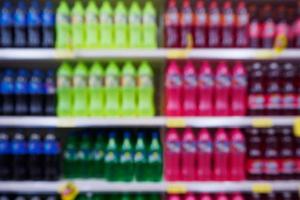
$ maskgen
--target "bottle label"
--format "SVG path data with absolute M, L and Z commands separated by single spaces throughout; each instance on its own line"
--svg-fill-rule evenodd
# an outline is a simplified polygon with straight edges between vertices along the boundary
M 296 37 L 299 37 L 300 35 L 300 20 L 298 17 L 298 19 L 295 23 L 294 28 L 293 26 L 294 32 L 296 35 Z
M 273 22 L 274 21 L 267 21 L 263 26 L 262 33 L 262 37 L 265 38 L 270 38 L 274 37 L 275 33 L 275 26 Z
M 182 145 L 184 151 L 188 153 L 195 153 L 196 151 L 196 143 L 192 141 L 184 141 Z
M 111 88 L 115 88 L 119 87 L 119 83 L 118 76 L 114 75 L 107 75 L 105 78 L 105 86 Z
M 226 88 L 230 87 L 231 83 L 230 80 L 230 76 L 226 75 L 220 75 L 216 77 L 216 86 L 220 88 Z
M 196 26 L 206 26 L 207 24 L 207 17 L 206 13 L 204 9 L 197 9 L 195 15 L 196 15 L 195 18 L 195 22 Z
M 209 25 L 212 26 L 219 26 L 220 24 L 220 17 L 219 13 L 215 10 L 214 10 L 210 13 L 209 18 Z
M 142 18 L 140 14 L 138 13 L 133 13 L 129 15 L 129 24 L 132 25 L 137 25 L 141 24 L 141 18 Z
M 41 24 L 41 21 L 40 16 L 37 10 L 35 8 L 33 9 L 29 9 L 28 15 L 28 19 L 27 22 L 29 26 L 37 26 Z
M 249 36 L 252 38 L 259 38 L 260 34 L 260 24 L 257 22 L 256 21 L 252 21 L 249 26 Z
M 182 82 L 181 77 L 177 74 L 168 74 L 166 78 L 166 87 L 169 88 L 180 88 L 182 86 Z
M 14 81 L 12 77 L 8 76 L 4 76 L 1 84 L 1 93 L 4 94 L 12 94 L 14 91 Z
M 2 141 L 4 140 L 0 141 L 0 156 L 4 154 L 6 154 L 10 153 L 10 148 L 9 150 L 10 145 L 8 140 L 4 141 Z
M 103 77 L 98 75 L 90 75 L 89 80 L 89 86 L 92 88 L 99 88 L 103 87 Z
M 93 156 L 94 160 L 98 161 L 103 159 L 104 155 L 104 154 L 103 150 L 96 150 L 95 149 L 94 154 Z
M 46 94 L 55 94 L 56 92 L 55 83 L 53 79 L 51 78 L 47 78 L 45 82 L 45 86 Z
M 232 144 L 233 151 L 236 152 L 244 154 L 246 151 L 246 147 L 244 142 L 240 141 L 233 141 Z
M 232 12 L 227 11 L 227 12 L 224 13 L 224 21 L 223 24 L 224 22 L 223 26 L 232 26 L 234 22 L 234 17 Z
M 264 173 L 267 175 L 274 175 L 279 174 L 279 166 L 278 161 L 274 159 L 275 160 L 271 159 L 266 159 L 264 163 Z
M 74 13 L 72 16 L 72 24 L 83 24 L 84 22 L 84 16 L 82 14 L 78 13 Z
M 43 94 L 44 92 L 43 84 L 41 79 L 37 77 L 32 77 L 29 85 L 29 92 L 32 94 Z
M 59 13 L 58 15 L 57 13 L 56 23 L 58 24 L 69 25 L 71 20 L 70 21 L 70 16 L 68 15 Z
M 185 9 L 184 8 L 183 13 L 181 17 L 181 25 L 184 26 L 191 26 L 193 23 L 193 14 L 191 10 L 189 9 Z
M 161 154 L 157 151 L 150 151 L 148 158 L 149 162 L 152 163 L 161 163 L 162 161 Z
M 247 164 L 248 173 L 251 175 L 261 175 L 263 171 L 263 164 L 262 160 L 258 159 L 248 159 Z
M 248 98 L 248 108 L 251 109 L 264 109 L 265 102 L 265 98 L 264 95 L 260 94 L 250 94 Z
M 215 148 L 216 146 L 216 151 L 220 152 L 221 153 L 229 153 L 230 148 L 229 146 L 229 142 L 223 141 L 217 141 L 215 145 L 216 145 Z
M 174 24 L 174 26 L 178 25 L 179 18 L 176 7 L 175 9 L 170 9 L 168 10 L 166 15 L 165 16 L 165 25 L 168 26 L 173 26 Z
M 233 82 L 232 80 L 233 87 L 240 88 L 246 88 L 247 84 L 247 80 L 246 75 L 243 75 L 239 74 L 235 76 L 233 76 Z
M 64 156 L 66 160 L 75 160 L 76 158 L 76 150 L 74 149 L 67 149 L 67 151 L 65 151 Z
M 115 24 L 117 24 L 126 25 L 127 23 L 127 18 L 125 13 L 116 13 L 115 16 Z
M 24 77 L 17 77 L 15 84 L 16 84 L 15 87 L 15 93 L 18 94 L 27 94 L 28 92 L 28 86 L 27 79 Z
M 279 23 L 278 25 L 277 23 L 276 30 L 276 34 L 277 36 L 282 35 L 287 37 L 288 33 L 288 28 L 289 30 L 288 24 L 284 23 Z
M 54 26 L 55 22 L 55 16 L 52 10 L 50 9 L 45 9 L 43 13 L 42 14 L 42 20 L 43 26 L 49 26 L 47 27 Z
M 74 78 L 74 87 L 83 88 L 87 87 L 87 77 L 83 75 L 75 75 Z
M 188 74 L 184 76 L 184 85 L 189 88 L 193 88 L 197 87 L 197 79 L 195 74 Z
M 58 155 L 60 152 L 60 146 L 58 142 L 56 141 L 45 141 L 45 143 L 44 150 L 45 154 Z
M 35 141 L 29 141 L 28 148 L 29 154 L 41 154 L 42 152 L 42 145 L 41 141 L 37 141 L 39 140 Z
M 280 109 L 281 107 L 281 95 L 277 94 L 271 94 L 267 96 L 266 107 L 269 109 Z
M 12 26 L 13 22 L 12 15 L 10 10 L 6 8 L 2 8 L 1 12 L 2 10 L 2 12 L 0 16 L 1 26 Z
M 202 74 L 201 76 L 200 74 L 199 81 L 199 87 L 202 88 L 209 88 L 213 87 L 214 83 L 213 76 L 209 74 Z
M 125 151 L 121 153 L 120 161 L 121 163 L 132 162 L 133 158 L 132 157 L 132 153 L 129 151 Z
M 26 26 L 26 16 L 25 12 L 19 9 L 17 9 L 15 13 L 15 16 L 14 21 L 16 26 Z
M 283 174 L 294 174 L 295 170 L 295 163 L 293 159 L 282 159 L 280 169 L 281 167 L 280 172 Z
M 199 143 L 198 141 L 198 146 L 199 152 L 208 153 L 212 153 L 213 149 L 212 142 L 210 141 L 200 141 Z
M 135 163 L 138 162 L 142 162 L 146 160 L 146 152 L 144 151 L 136 151 L 134 158 Z
M 77 156 L 78 159 L 81 160 L 92 160 L 93 158 L 92 159 L 93 154 L 92 154 L 91 150 L 87 149 L 81 149 L 83 150 L 79 150 Z
M 105 158 L 105 162 L 109 162 L 116 161 L 117 157 L 116 152 L 112 151 L 108 151 L 106 154 Z
M 153 86 L 153 80 L 151 76 L 144 74 L 142 76 L 141 74 L 138 78 L 138 86 L 141 88 L 152 88 Z
M 60 87 L 65 88 L 70 88 L 72 86 L 71 81 L 71 77 L 66 75 L 59 75 L 57 80 L 57 84 L 60 89 Z
M 124 74 L 122 77 L 121 81 L 122 85 L 122 87 L 128 88 L 132 88 L 135 87 L 136 83 L 135 85 L 135 80 L 134 76 L 133 76 L 130 74 Z
M 171 141 L 167 141 L 166 144 L 168 150 L 173 153 L 179 153 L 180 151 L 180 142 Z
M 143 24 L 146 25 L 156 25 L 156 16 L 153 14 L 147 13 L 143 15 Z
M 88 12 L 87 14 L 86 12 L 86 23 L 89 24 L 98 24 L 98 17 L 97 13 L 92 12 Z
M 15 154 L 25 154 L 26 152 L 26 143 L 22 141 L 13 141 L 12 144 L 12 153 Z
M 246 11 L 243 13 L 238 14 L 237 19 L 237 26 L 239 27 L 243 27 L 248 25 L 249 17 L 249 16 Z
M 282 96 L 284 97 L 282 99 L 283 107 L 282 105 L 283 109 L 295 109 L 296 107 L 296 96 L 293 94 L 286 94 Z
M 100 17 L 100 23 L 103 24 L 112 24 L 113 22 L 111 14 L 107 12 L 101 12 Z

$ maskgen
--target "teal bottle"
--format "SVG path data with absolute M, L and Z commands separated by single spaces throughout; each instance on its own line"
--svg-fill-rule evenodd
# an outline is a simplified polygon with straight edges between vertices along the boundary
M 119 169 L 118 171 L 119 165 L 119 153 L 116 138 L 116 134 L 113 130 L 109 135 L 109 139 L 106 148 L 104 162 L 104 177 L 109 181 L 117 181 L 119 178 Z
M 162 149 L 159 137 L 159 133 L 157 132 L 153 132 L 152 134 L 152 138 L 150 144 L 148 152 L 148 165 L 146 169 L 147 174 L 149 182 L 150 181 L 160 181 L 162 177 Z
M 93 153 L 90 138 L 88 135 L 84 135 L 81 139 L 79 147 L 80 147 L 77 156 L 77 158 L 79 162 L 79 166 L 80 170 L 79 175 L 80 178 L 88 178 L 92 177 L 92 167 L 94 163 L 93 162 Z
M 144 134 L 143 132 L 139 132 L 138 135 L 135 147 L 134 164 L 134 168 L 135 176 L 137 181 L 146 181 L 147 178 L 146 177 L 145 171 L 147 166 L 147 151 L 145 143 Z
M 75 137 L 73 136 L 69 136 L 71 137 L 68 137 L 65 145 L 64 154 L 63 170 L 65 178 L 74 178 L 76 177 L 78 173 L 78 168 L 77 155 L 77 142 Z
M 92 169 L 92 173 L 94 178 L 102 178 L 104 175 L 104 139 L 102 134 L 98 134 L 96 138 L 96 140 L 94 145 L 93 162 Z

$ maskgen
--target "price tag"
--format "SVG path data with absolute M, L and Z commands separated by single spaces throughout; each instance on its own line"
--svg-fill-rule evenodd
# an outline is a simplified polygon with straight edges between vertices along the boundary
M 62 128 L 70 128 L 75 127 L 75 119 L 71 118 L 58 118 L 57 125 L 57 127 Z
M 79 191 L 75 184 L 71 182 L 69 182 L 66 184 L 59 190 L 61 197 L 62 200 L 75 200 L 76 197 L 79 193 Z
M 272 119 L 268 118 L 254 118 L 252 122 L 252 126 L 255 128 L 268 128 L 272 127 L 273 124 Z
M 75 57 L 75 55 L 73 51 L 69 50 L 65 49 L 67 50 L 60 49 L 62 50 L 56 50 L 55 53 L 55 58 L 60 59 L 70 59 Z
M 293 128 L 294 130 L 293 129 L 294 134 L 296 137 L 300 137 L 300 118 L 298 117 L 297 117 L 294 122 Z
M 187 59 L 189 57 L 189 53 L 192 51 L 189 49 L 183 49 L 181 50 L 168 50 L 167 55 L 167 59 Z
M 186 122 L 184 118 L 167 118 L 166 124 L 167 128 L 182 128 L 186 127 Z
M 275 39 L 274 48 L 275 53 L 278 55 L 280 55 L 283 50 L 286 49 L 286 48 L 288 44 L 288 40 L 285 34 L 280 34 L 282 35 L 278 35 Z
M 252 187 L 252 192 L 257 193 L 268 193 L 272 192 L 272 185 L 268 183 L 255 183 L 257 184 L 253 184 Z
M 257 59 L 272 59 L 274 56 L 274 51 L 272 50 L 258 50 L 258 51 L 255 56 Z
M 186 185 L 182 184 L 178 184 L 174 183 L 175 184 L 171 184 L 167 185 L 167 193 L 172 194 L 182 194 L 187 193 L 188 190 L 187 189 Z

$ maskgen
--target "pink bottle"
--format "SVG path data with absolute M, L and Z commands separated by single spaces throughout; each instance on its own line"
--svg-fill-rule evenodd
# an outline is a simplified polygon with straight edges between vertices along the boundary
M 218 193 L 216 197 L 215 196 L 215 200 L 228 200 L 228 198 L 225 194 L 221 193 Z
M 180 47 L 186 48 L 187 47 L 192 47 L 194 42 L 193 41 L 193 32 L 194 18 L 193 11 L 191 7 L 190 0 L 183 0 L 180 18 Z
M 213 72 L 211 67 L 207 61 L 206 61 L 204 62 L 203 62 L 200 68 L 198 76 L 199 98 L 198 105 L 198 114 L 201 116 L 212 116 L 213 114 L 213 105 L 214 81 Z
M 300 11 L 299 6 L 300 8 L 300 2 L 298 2 L 298 6 L 297 17 L 294 23 L 293 27 L 293 31 L 295 38 L 295 43 L 294 47 L 299 48 L 300 48 Z
M 215 115 L 218 116 L 226 116 L 230 115 L 229 102 L 230 98 L 231 82 L 230 78 L 231 79 L 229 70 L 227 64 L 224 62 L 220 62 L 217 67 L 216 72 L 216 77 L 215 96 Z
M 167 68 L 165 78 L 165 101 L 166 99 L 165 106 L 165 112 L 167 116 L 180 116 L 182 113 L 182 88 L 183 84 L 181 72 L 176 62 L 172 60 Z
M 237 115 L 241 116 L 246 114 L 247 108 L 246 109 L 247 102 L 246 104 L 247 98 L 247 79 L 246 70 L 242 63 L 237 61 L 233 68 L 232 77 L 232 82 L 231 101 L 231 107 L 232 115 Z
M 232 197 L 231 200 L 244 200 L 243 194 L 242 196 L 240 193 L 234 193 L 233 195 L 232 193 Z
M 204 181 L 206 181 L 211 180 L 212 170 L 212 154 L 213 150 L 212 141 L 211 137 L 207 129 L 201 129 L 198 134 L 197 143 L 197 180 Z
M 212 199 L 211 195 L 204 193 L 202 194 L 200 194 L 200 199 L 198 200 L 212 200 Z
M 233 47 L 234 45 L 234 37 L 235 39 L 234 32 L 234 23 L 235 18 L 234 13 L 231 2 L 227 0 L 224 4 L 223 6 L 223 10 L 222 27 L 222 47 Z
M 248 47 L 249 43 L 249 36 L 248 32 L 249 20 L 249 14 L 248 12 L 244 1 L 239 1 L 236 11 L 236 47 Z
M 209 16 L 208 35 L 208 47 L 219 47 L 221 42 L 221 37 L 220 39 L 221 33 L 220 31 L 221 27 L 221 18 L 220 13 L 217 2 L 214 0 L 212 0 L 209 6 L 208 14 Z
M 169 129 L 166 134 L 165 143 L 165 149 L 164 154 L 165 164 L 164 166 L 165 178 L 170 181 L 176 181 L 180 180 L 180 169 L 181 149 L 180 138 L 176 129 Z
M 164 29 L 165 33 L 164 32 L 165 40 L 165 47 L 172 48 L 180 47 L 179 46 L 179 14 L 176 3 L 176 0 L 168 0 L 167 7 L 167 9 L 164 16 L 164 25 L 165 25 Z
M 197 113 L 197 88 L 198 90 L 197 83 L 197 79 L 196 70 L 192 62 L 190 61 L 188 61 L 185 66 L 183 70 L 184 81 L 183 88 L 183 99 L 184 97 L 183 106 L 183 115 L 188 116 L 195 116 Z
M 236 181 L 244 180 L 245 178 L 245 167 L 246 147 L 245 140 L 244 136 L 239 129 L 234 129 L 231 131 L 230 146 L 230 161 L 229 159 L 230 167 L 229 165 L 230 173 L 230 179 Z
M 188 192 L 190 193 L 185 194 L 184 196 L 184 200 L 196 200 L 196 197 L 194 193 Z
M 196 4 L 195 13 L 195 17 L 194 33 L 195 47 L 199 48 L 200 47 L 206 47 L 207 45 L 207 27 L 208 19 L 204 0 L 198 0 Z
M 228 168 L 229 162 L 229 142 L 228 137 L 224 129 L 223 130 L 222 128 L 217 130 L 214 143 L 214 176 L 215 180 L 219 181 L 223 181 L 228 180 L 229 176 Z
M 170 194 L 167 196 L 167 200 L 181 200 L 180 196 L 177 194 Z
M 190 181 L 195 180 L 196 174 L 196 140 L 193 132 L 192 129 L 188 128 L 184 130 L 182 141 L 182 179 L 185 181 Z
M 270 4 L 267 4 L 263 9 L 263 14 L 262 31 L 261 35 L 262 39 L 262 47 L 265 48 L 272 48 L 274 43 L 275 33 L 275 23 L 272 17 L 273 11 L 272 13 L 272 8 Z
M 282 39 L 280 38 L 284 37 L 288 39 L 289 39 L 289 29 L 290 27 L 287 21 L 286 17 L 287 13 L 285 11 L 285 7 L 282 5 L 278 7 L 277 12 L 278 17 L 277 15 L 278 20 L 276 25 L 275 28 L 275 42 L 274 46 L 276 47 L 280 47 L 284 48 L 286 46 L 283 46 Z M 287 48 L 289 44 L 289 41 L 287 41 Z

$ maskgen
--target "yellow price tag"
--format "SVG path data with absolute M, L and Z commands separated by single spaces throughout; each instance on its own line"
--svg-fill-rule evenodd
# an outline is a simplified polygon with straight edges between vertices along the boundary
M 293 129 L 294 134 L 296 137 L 300 137 L 300 118 L 298 117 L 297 117 L 294 122 L 293 128 L 294 130 Z
M 189 53 L 192 51 L 189 49 L 183 49 L 181 50 L 169 50 L 167 53 L 167 59 L 187 59 L 189 57 Z
M 167 128 L 182 128 L 186 127 L 186 122 L 184 118 L 167 118 L 166 124 Z
M 277 55 L 281 54 L 282 51 L 286 48 L 288 44 L 288 40 L 286 36 L 287 35 L 282 34 L 278 36 L 277 36 L 275 40 L 274 46 L 274 50 Z
M 257 52 L 255 57 L 258 59 L 272 59 L 274 56 L 274 51 L 272 50 L 258 50 L 258 52 Z
M 272 119 L 268 118 L 255 118 L 257 119 L 253 119 L 252 124 L 253 127 L 256 128 L 268 128 L 272 127 L 273 124 Z
M 59 190 L 61 197 L 62 200 L 74 200 L 79 193 L 79 191 L 75 184 L 71 182 L 70 182 L 65 185 Z
M 167 185 L 167 193 L 172 194 L 182 194 L 187 193 L 187 189 L 186 185 L 182 184 L 178 184 L 174 183 L 175 184 L 171 184 Z
M 252 191 L 255 193 L 268 193 L 272 192 L 272 185 L 268 183 L 255 183 L 257 184 L 253 184 L 252 187 Z
M 67 50 L 60 49 L 62 50 L 56 50 L 55 53 L 55 58 L 60 59 L 67 59 L 74 58 L 75 56 L 74 52 L 70 50 L 65 49 Z
M 75 119 L 71 118 L 58 118 L 57 127 L 64 128 L 75 127 Z

